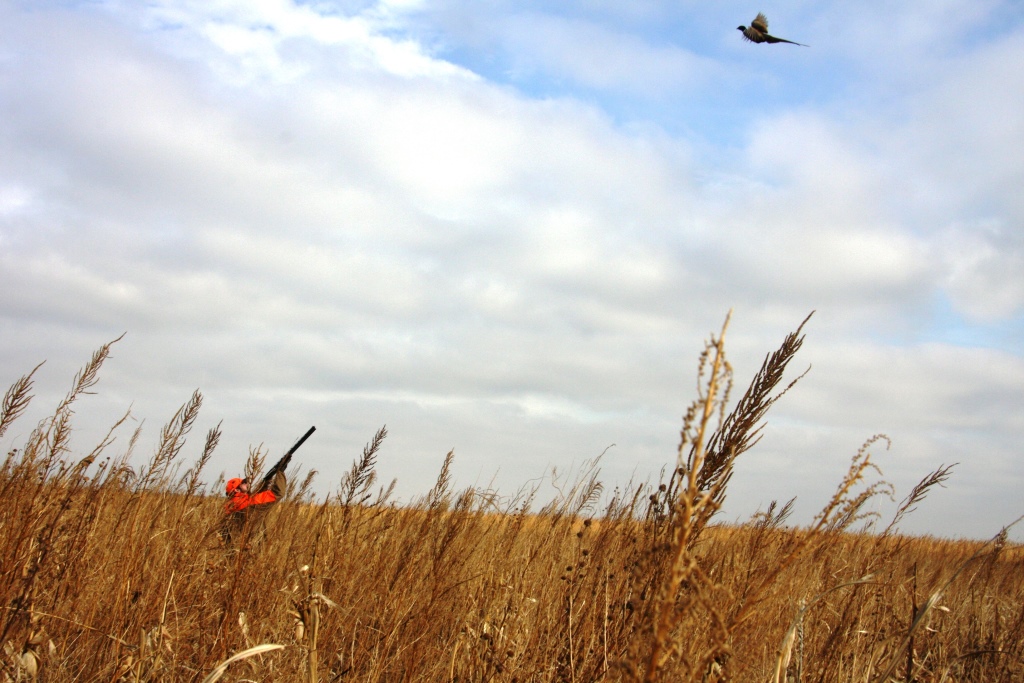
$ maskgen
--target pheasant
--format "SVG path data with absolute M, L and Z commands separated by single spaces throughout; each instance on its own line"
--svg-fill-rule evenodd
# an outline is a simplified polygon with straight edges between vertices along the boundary
M 762 12 L 758 14 L 748 27 L 742 25 L 738 27 L 746 40 L 756 43 L 787 43 L 802 46 L 808 46 L 803 44 L 770 35 L 768 32 L 768 21 L 766 17 Z

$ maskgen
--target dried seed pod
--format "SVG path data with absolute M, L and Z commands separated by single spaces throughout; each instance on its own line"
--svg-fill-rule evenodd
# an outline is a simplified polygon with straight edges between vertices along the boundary
M 20 656 L 20 667 L 23 669 L 30 679 L 36 678 L 38 671 L 38 658 L 32 650 L 27 650 Z

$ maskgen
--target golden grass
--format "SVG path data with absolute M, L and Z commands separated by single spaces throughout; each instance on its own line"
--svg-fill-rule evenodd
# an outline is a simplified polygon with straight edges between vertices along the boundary
M 743 525 L 715 525 L 735 460 L 756 444 L 766 411 L 792 384 L 779 390 L 784 371 L 802 343 L 801 326 L 771 355 L 733 408 L 728 408 L 731 373 L 724 351 L 725 326 L 701 354 L 698 396 L 685 415 L 676 462 L 662 482 L 628 486 L 606 499 L 595 462 L 559 499 L 533 511 L 534 491 L 522 490 L 510 499 L 451 487 L 449 454 L 433 489 L 406 507 L 390 503 L 390 487 L 374 491 L 376 454 L 387 430 L 376 433 L 334 494 L 318 501 L 307 478 L 264 519 L 266 532 L 225 548 L 217 532 L 223 501 L 216 481 L 209 490 L 200 478 L 220 435 L 218 427 L 207 434 L 201 458 L 181 473 L 179 457 L 203 401 L 198 392 L 171 418 L 148 462 L 133 467 L 138 432 L 123 450 L 112 454 L 114 430 L 90 454 L 74 455 L 67 448 L 74 402 L 93 387 L 110 345 L 95 353 L 60 404 L 0 466 L 5 503 L 0 511 L 0 681 L 571 681 L 1012 681 L 1024 679 L 1024 553 L 1001 534 L 988 543 L 899 536 L 895 524 L 950 473 L 948 466 L 929 474 L 904 500 L 894 521 L 880 532 L 863 530 L 865 503 L 890 491 L 872 462 L 870 449 L 886 440 L 875 436 L 856 454 L 830 502 L 807 527 L 786 527 L 791 504 L 773 506 Z M 23 412 L 31 397 L 34 371 L 13 383 L 0 408 L 0 437 Z M 246 473 L 258 473 L 265 455 L 251 453 Z

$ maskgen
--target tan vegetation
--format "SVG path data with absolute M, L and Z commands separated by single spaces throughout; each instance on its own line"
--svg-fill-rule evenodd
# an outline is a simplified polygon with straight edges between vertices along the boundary
M 331 496 L 319 501 L 312 492 L 312 473 L 268 514 L 262 539 L 252 531 L 236 547 L 224 547 L 216 531 L 222 512 L 221 481 L 203 484 L 204 469 L 220 437 L 219 427 L 208 432 L 200 459 L 183 471 L 179 456 L 203 402 L 198 391 L 166 425 L 152 457 L 135 467 L 138 432 L 114 455 L 122 419 L 90 454 L 72 454 L 68 448 L 74 404 L 93 387 L 110 345 L 101 348 L 74 381 L 66 398 L 1 465 L 0 480 L 6 503 L 0 511 L 0 681 L 574 681 L 1014 681 L 1024 679 L 1024 576 L 1021 551 L 1001 534 L 988 543 L 899 536 L 898 521 L 951 472 L 946 466 L 928 475 L 903 501 L 893 523 L 865 528 L 867 501 L 891 491 L 872 462 L 871 449 L 887 440 L 874 436 L 856 455 L 831 500 L 809 527 L 786 527 L 792 503 L 772 506 L 742 526 L 714 524 L 737 458 L 756 444 L 766 412 L 779 397 L 783 373 L 802 343 L 802 324 L 766 361 L 735 406 L 728 408 L 731 378 L 721 334 L 709 341 L 700 360 L 697 398 L 684 417 L 678 457 L 662 481 L 605 492 L 595 461 L 560 498 L 535 510 L 532 489 L 507 498 L 451 488 L 451 452 L 432 490 L 407 506 L 392 504 L 390 487 L 376 489 L 375 460 L 387 430 L 379 430 Z M 1 405 L 0 438 L 31 398 L 35 370 L 13 384 Z M 250 453 L 247 474 L 262 469 L 264 453 Z

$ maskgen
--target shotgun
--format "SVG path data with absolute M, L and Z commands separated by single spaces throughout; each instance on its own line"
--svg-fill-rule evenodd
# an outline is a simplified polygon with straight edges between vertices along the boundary
M 275 463 L 265 475 L 256 491 L 259 492 L 267 489 L 273 481 L 278 472 L 283 472 L 287 467 L 293 455 L 304 442 L 312 435 L 315 430 L 315 426 L 311 426 L 307 432 Z

